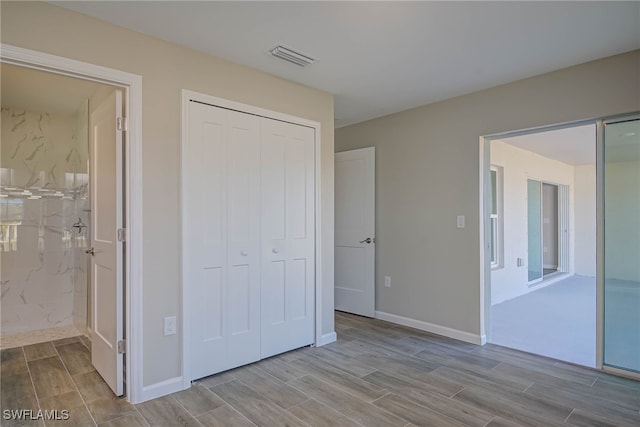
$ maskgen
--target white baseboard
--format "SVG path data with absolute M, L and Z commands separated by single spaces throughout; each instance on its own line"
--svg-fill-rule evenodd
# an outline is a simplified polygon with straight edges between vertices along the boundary
M 474 344 L 481 345 L 486 344 L 486 336 L 482 336 L 463 331 L 414 319 L 379 311 L 376 311 L 374 316 L 378 319 L 405 326 L 436 334 Z
M 316 344 L 317 347 L 324 346 L 324 345 L 329 344 L 336 341 L 337 339 L 337 335 L 335 331 L 330 333 L 324 334 L 320 337 Z
M 139 403 L 160 397 L 185 389 L 182 376 L 176 377 L 143 387 L 142 399 L 134 403 Z

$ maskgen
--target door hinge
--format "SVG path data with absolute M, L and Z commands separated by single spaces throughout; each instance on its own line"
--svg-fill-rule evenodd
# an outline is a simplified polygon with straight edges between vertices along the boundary
M 118 340 L 117 346 L 118 354 L 122 354 L 126 353 L 126 340 L 120 340 L 119 342 Z
M 124 228 L 119 228 L 117 231 L 117 240 L 120 242 L 125 242 L 126 240 L 126 229 Z
M 125 117 L 117 117 L 117 124 L 116 122 L 117 130 L 120 131 L 127 131 L 128 129 L 128 119 Z

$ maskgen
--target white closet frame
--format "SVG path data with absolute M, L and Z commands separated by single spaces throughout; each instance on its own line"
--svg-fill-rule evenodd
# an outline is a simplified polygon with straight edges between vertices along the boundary
M 185 184 L 183 174 L 187 169 L 185 152 L 189 122 L 189 102 L 194 101 L 218 107 L 313 128 L 315 135 L 315 172 L 314 177 L 315 199 L 315 214 L 314 218 L 315 232 L 315 312 L 314 345 L 318 346 L 322 345 L 322 262 L 321 207 L 321 126 L 319 122 L 306 119 L 208 95 L 189 90 L 182 89 L 181 114 L 181 192 L 180 196 L 181 214 L 181 235 L 184 236 L 185 225 L 184 220 L 187 216 L 184 202 L 190 190 Z M 186 265 L 185 254 L 181 237 L 180 245 L 183 258 L 181 260 L 181 302 L 182 310 L 181 314 L 182 350 L 182 366 L 183 390 L 191 387 L 190 364 L 191 356 L 189 348 L 190 336 L 189 316 L 185 315 L 189 308 L 189 296 L 184 293 L 184 265 Z

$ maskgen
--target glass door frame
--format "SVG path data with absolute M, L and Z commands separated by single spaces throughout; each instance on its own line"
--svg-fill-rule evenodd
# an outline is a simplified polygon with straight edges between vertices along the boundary
M 485 135 L 479 137 L 479 183 L 480 195 L 479 199 L 480 229 L 480 324 L 481 345 L 491 341 L 491 259 L 489 239 L 490 235 L 490 177 L 491 163 L 490 148 L 492 140 L 587 125 L 596 125 L 596 369 L 617 375 L 636 379 L 640 379 L 640 374 L 630 371 L 604 365 L 604 211 L 604 125 L 638 119 L 640 119 L 640 111 L 626 113 L 585 120 L 579 120 L 558 124 Z
M 640 373 L 635 372 L 611 366 L 607 366 L 604 362 L 604 326 L 605 318 L 604 314 L 605 302 L 605 181 L 605 129 L 607 125 L 636 120 L 640 120 L 640 111 L 605 117 L 596 120 L 596 235 L 596 303 L 597 307 L 596 322 L 596 368 L 616 375 L 640 379 Z
M 528 286 L 532 286 L 541 282 L 544 280 L 543 254 L 543 231 L 544 227 L 543 222 L 543 180 L 528 176 L 527 179 L 527 239 L 528 253 L 527 257 L 528 279 Z M 531 204 L 531 183 L 536 183 L 538 188 L 538 207 L 537 212 L 538 218 L 538 229 L 539 239 L 535 242 L 538 246 L 537 249 L 539 261 L 539 269 L 540 276 L 532 279 L 531 274 L 532 247 L 531 222 L 532 207 Z
M 563 258 L 569 257 L 570 246 L 569 239 L 569 197 L 570 185 L 563 184 L 540 178 L 534 175 L 527 175 L 527 229 L 528 249 L 531 249 L 529 230 L 530 211 L 529 182 L 531 181 L 539 184 L 539 195 L 540 201 L 539 206 L 540 210 L 539 215 L 539 238 L 540 277 L 529 279 L 527 283 L 529 287 L 536 286 L 545 280 L 544 265 L 544 211 L 545 207 L 544 196 L 544 186 L 548 184 L 557 188 L 556 198 L 557 208 L 554 213 L 554 216 L 558 229 L 557 237 L 555 242 L 557 255 L 557 260 L 556 271 L 560 273 L 565 273 L 569 271 L 569 262 Z M 527 257 L 527 265 L 530 266 L 531 256 L 530 250 Z

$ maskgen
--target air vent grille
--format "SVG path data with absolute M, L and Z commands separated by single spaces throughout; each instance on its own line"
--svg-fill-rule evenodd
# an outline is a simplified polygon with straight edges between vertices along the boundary
M 304 67 L 313 64 L 316 60 L 316 59 L 307 55 L 293 50 L 287 47 L 279 45 L 270 50 L 269 53 L 274 56 L 281 59 L 299 66 Z

